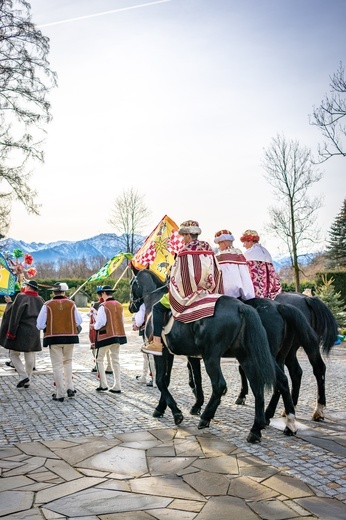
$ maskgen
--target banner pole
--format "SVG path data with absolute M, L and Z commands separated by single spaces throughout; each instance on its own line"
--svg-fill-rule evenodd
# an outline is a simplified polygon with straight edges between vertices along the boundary
M 82 288 L 83 287 L 85 286 L 88 281 L 87 279 L 71 296 L 70 297 L 71 300 Z
M 117 286 L 121 279 L 122 279 L 129 268 L 129 266 L 128 264 L 122 274 L 116 282 L 114 286 L 113 285 L 113 290 L 115 290 Z

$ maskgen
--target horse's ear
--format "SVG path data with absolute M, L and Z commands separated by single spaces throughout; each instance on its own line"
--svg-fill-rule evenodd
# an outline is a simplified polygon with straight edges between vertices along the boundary
M 133 265 L 130 261 L 129 266 L 131 270 L 135 277 L 138 274 L 139 270 L 133 266 Z

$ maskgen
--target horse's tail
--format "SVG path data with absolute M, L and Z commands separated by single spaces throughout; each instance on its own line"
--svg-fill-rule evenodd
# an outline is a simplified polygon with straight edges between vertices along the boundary
M 314 330 L 310 325 L 305 317 L 301 311 L 294 306 L 289 304 L 278 304 L 278 310 L 285 321 L 291 328 L 291 333 L 293 333 L 297 339 L 300 345 L 304 348 L 314 344 L 318 350 L 319 344 L 319 340 L 318 336 Z
M 257 374 L 259 383 L 268 389 L 272 389 L 275 384 L 276 379 L 274 361 L 273 357 L 271 353 L 266 333 L 259 316 L 256 310 L 245 304 L 240 307 L 240 312 L 243 324 L 242 327 L 242 337 L 245 345 L 250 351 L 251 360 L 252 360 L 256 367 L 258 367 Z
M 312 321 L 311 325 L 319 337 L 324 352 L 328 355 L 337 338 L 338 330 L 338 326 L 334 315 L 325 303 L 317 297 L 307 297 L 306 301 L 312 313 Z

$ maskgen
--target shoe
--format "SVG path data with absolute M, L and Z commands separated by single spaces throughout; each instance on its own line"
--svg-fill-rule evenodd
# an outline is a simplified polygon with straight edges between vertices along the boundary
M 137 375 L 136 378 L 136 380 L 140 383 L 146 383 L 146 381 L 147 381 L 145 376 L 142 375 L 142 376 Z
M 97 372 L 97 367 L 96 366 L 92 368 L 91 372 L 93 373 Z
M 52 395 L 52 399 L 53 401 L 64 402 L 64 397 L 58 398 L 57 397 L 55 393 L 53 394 Z
M 68 389 L 67 391 L 67 395 L 70 399 L 71 398 L 75 397 L 76 391 L 77 390 Z
M 147 354 L 151 354 L 155 355 L 162 356 L 162 349 L 163 347 L 161 343 L 156 342 L 152 341 L 147 346 L 143 346 L 141 349 L 142 352 Z
M 121 390 L 116 390 L 111 388 L 110 390 L 109 388 L 109 392 L 114 393 L 120 394 L 121 392 Z
M 11 361 L 7 361 L 6 360 L 5 365 L 11 368 L 15 368 L 12 362 Z
M 26 378 L 24 379 L 17 384 L 17 388 L 26 388 L 29 386 L 25 386 L 31 383 L 30 382 L 29 378 Z
M 113 371 L 111 370 L 106 370 L 105 373 L 108 374 L 113 374 Z
M 148 387 L 153 387 L 153 381 L 149 381 L 146 385 Z
M 100 392 L 104 392 L 108 390 L 108 387 L 100 387 L 102 386 L 98 387 L 97 386 L 96 391 Z

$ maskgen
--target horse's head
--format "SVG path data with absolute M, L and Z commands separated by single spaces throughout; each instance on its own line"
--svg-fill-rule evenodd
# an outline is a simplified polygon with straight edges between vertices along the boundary
M 130 282 L 130 298 L 129 311 L 133 313 L 137 312 L 142 303 L 145 303 L 147 312 L 149 312 L 156 301 L 167 291 L 167 287 L 165 283 L 161 281 L 157 275 L 148 269 L 141 269 L 138 273 Z
M 140 307 L 143 302 L 143 291 L 138 281 L 137 276 L 136 276 L 131 280 L 130 285 L 130 296 L 129 311 L 132 313 L 137 313 Z

